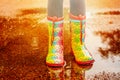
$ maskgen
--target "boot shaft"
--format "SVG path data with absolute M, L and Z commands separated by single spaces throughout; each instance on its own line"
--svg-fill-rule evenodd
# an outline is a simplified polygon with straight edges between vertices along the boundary
M 84 20 L 74 20 L 74 19 L 72 19 L 70 20 L 70 30 L 71 30 L 71 32 L 72 33 L 71 36 L 74 36 L 70 38 L 72 39 L 74 42 L 78 43 L 79 45 L 84 45 L 85 42 L 85 26 L 86 26 L 86 20 L 84 19 Z M 75 38 L 74 38 L 75 37 Z
M 52 66 L 63 66 L 64 62 L 63 51 L 63 21 L 53 21 L 49 20 L 48 24 L 49 32 L 49 42 L 48 53 L 46 59 L 46 61 L 47 65 Z
M 63 49 L 63 21 L 59 21 L 59 22 L 52 22 L 52 21 L 49 21 L 48 27 L 49 27 L 49 51 L 51 53 L 51 48 L 52 48 L 52 50 L 54 49 L 56 53 L 57 52 L 58 53 L 60 50 L 59 50 L 61 48 Z M 53 52 L 53 51 L 52 51 Z M 63 53 L 63 52 L 62 52 Z

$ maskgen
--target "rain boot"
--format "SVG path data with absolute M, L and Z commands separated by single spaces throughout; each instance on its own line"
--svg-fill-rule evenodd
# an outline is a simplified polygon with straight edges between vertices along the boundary
M 49 66 L 63 66 L 64 65 L 63 50 L 63 18 L 52 17 L 48 17 L 49 23 L 48 21 L 49 25 L 48 23 L 49 31 L 49 46 L 48 53 L 46 59 L 46 64 Z
M 85 14 L 86 16 L 85 0 L 70 0 L 70 19 L 71 35 L 71 43 L 72 51 L 75 57 L 75 61 L 79 64 L 86 64 L 93 63 L 94 61 L 93 57 L 92 56 L 87 49 L 85 45 L 85 33 L 86 19 Z
M 71 32 L 71 43 L 72 51 L 75 57 L 75 61 L 79 64 L 90 64 L 94 62 L 94 60 L 92 56 L 88 50 L 87 49 L 85 45 L 85 31 L 86 21 L 86 17 L 81 15 L 77 16 L 75 16 L 71 14 L 70 15 L 70 26 L 71 30 L 70 28 Z

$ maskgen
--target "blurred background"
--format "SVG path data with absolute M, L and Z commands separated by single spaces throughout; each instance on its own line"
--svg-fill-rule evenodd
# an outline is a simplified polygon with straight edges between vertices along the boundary
M 46 9 L 47 5 L 47 0 L 42 1 L 44 0 L 10 0 L 12 1 L 6 0 L 1 0 L 0 3 L 0 13 L 3 14 L 3 13 L 7 15 L 12 13 L 15 12 L 16 9 L 25 8 L 36 8 L 45 7 Z M 92 12 L 99 11 L 107 9 L 109 10 L 110 9 L 115 10 L 119 10 L 120 9 L 120 5 L 119 7 L 120 3 L 119 0 L 112 0 L 114 1 L 108 0 L 94 0 L 96 1 L 92 0 L 86 0 L 87 12 Z M 64 0 L 64 7 L 69 7 L 69 0 Z

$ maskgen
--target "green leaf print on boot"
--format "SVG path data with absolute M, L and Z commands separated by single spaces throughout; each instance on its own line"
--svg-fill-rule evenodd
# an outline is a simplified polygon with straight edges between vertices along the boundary
M 81 16 L 80 14 L 80 16 L 76 16 L 70 15 L 71 19 L 70 21 L 71 35 L 71 45 L 73 54 L 75 57 L 76 62 L 79 64 L 91 64 L 95 61 L 94 60 L 92 56 L 87 49 L 85 45 L 85 23 L 86 25 L 85 20 L 85 16 Z

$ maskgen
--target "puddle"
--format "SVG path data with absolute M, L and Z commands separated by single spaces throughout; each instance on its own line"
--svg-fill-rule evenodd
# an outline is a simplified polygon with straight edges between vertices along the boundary
M 0 79 L 3 80 L 9 79 L 9 80 L 13 79 L 24 80 L 51 80 L 49 79 L 56 80 L 85 80 L 83 79 L 92 80 L 97 80 L 101 79 L 112 80 L 119 80 L 120 72 L 120 56 L 118 56 L 120 51 L 119 50 L 119 30 L 116 29 L 120 27 L 118 22 L 119 18 L 119 16 L 117 17 L 115 16 L 111 18 L 108 16 L 96 17 L 92 17 L 87 19 L 86 36 L 86 46 L 93 56 L 95 60 L 95 62 L 93 65 L 89 65 L 85 66 L 77 65 L 74 60 L 74 56 L 72 54 L 71 56 L 70 39 L 70 33 L 69 24 L 67 23 L 64 24 L 64 56 L 66 63 L 65 67 L 59 68 L 53 68 L 46 66 L 45 61 L 46 56 L 48 51 L 48 29 L 45 17 L 45 15 L 41 14 L 27 14 L 23 15 L 19 15 L 19 17 L 12 18 L 6 17 L 0 17 Z M 101 19 L 105 19 L 102 22 Z M 104 75 L 104 77 L 102 78 L 100 77 Z M 93 33 L 97 32 L 97 34 Z M 115 28 L 113 27 L 116 26 Z M 107 31 L 109 30 L 110 32 Z M 110 36 L 113 35 L 115 36 Z

